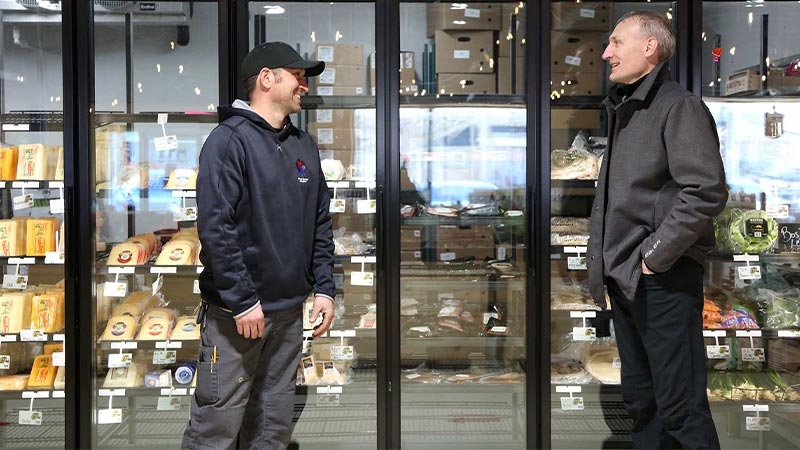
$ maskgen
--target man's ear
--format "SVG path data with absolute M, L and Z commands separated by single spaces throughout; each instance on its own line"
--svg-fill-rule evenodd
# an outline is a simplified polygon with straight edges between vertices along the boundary
M 654 37 L 648 37 L 645 42 L 645 55 L 647 58 L 656 57 L 658 50 L 658 40 Z
M 266 89 L 270 88 L 274 81 L 274 73 L 268 68 L 262 68 L 259 74 L 258 82 L 260 83 L 262 87 Z

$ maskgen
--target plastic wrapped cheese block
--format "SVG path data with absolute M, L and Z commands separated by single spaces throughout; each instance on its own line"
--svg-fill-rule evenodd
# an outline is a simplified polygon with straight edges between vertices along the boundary
M 9 390 L 22 390 L 26 389 L 28 380 L 30 376 L 26 374 L 24 375 L 15 375 L 0 377 L 0 391 Z
M 134 317 L 127 315 L 116 316 L 116 315 L 110 318 L 101 339 L 110 341 L 117 340 L 132 340 L 136 329 L 137 320 Z
M 182 316 L 177 319 L 170 338 L 172 340 L 200 340 L 200 327 L 196 322 L 196 316 Z
M 16 176 L 18 161 L 18 147 L 14 146 L 0 146 L 0 179 L 5 180 L 15 180 Z
M 171 328 L 171 320 L 161 317 L 153 317 L 145 321 L 143 321 L 136 339 L 139 340 L 166 340 L 170 334 Z
M 192 190 L 196 188 L 196 184 L 197 172 L 192 169 L 175 169 L 170 174 L 168 181 L 166 185 L 166 189 L 185 189 Z
M 341 160 L 327 159 L 321 160 L 321 165 L 324 176 L 326 180 L 340 180 L 345 178 L 346 172 L 345 168 Z
M 31 320 L 31 328 L 39 329 L 47 333 L 53 333 L 62 330 L 64 325 L 64 308 L 63 295 L 53 294 L 44 294 L 33 297 L 30 320 Z
M 23 144 L 19 146 L 18 161 L 16 176 L 18 180 L 42 180 L 47 179 L 47 159 L 49 151 L 43 144 Z
M 147 321 L 154 318 L 160 318 L 165 320 L 171 323 L 175 317 L 175 311 L 169 308 L 158 308 L 152 308 L 147 310 L 144 314 L 142 321 Z
M 142 386 L 144 382 L 145 366 L 138 363 L 134 363 L 127 367 L 113 368 L 109 370 L 104 381 L 103 386 L 105 388 L 125 388 Z
M 12 293 L 4 293 L 0 298 L 0 333 L 5 334 L 13 334 L 18 333 L 23 327 L 28 329 L 31 311 L 31 295 L 19 295 Z
M 173 240 L 165 244 L 156 261 L 155 265 L 194 265 L 196 256 L 195 255 L 195 251 L 196 243 L 185 240 Z
M 41 218 L 37 219 L 29 219 L 26 223 L 26 256 L 44 256 L 48 252 L 54 252 L 56 249 L 56 241 L 55 236 L 60 227 L 60 221 L 56 218 Z
M 0 220 L 0 256 L 5 257 L 25 255 L 26 249 L 26 218 L 14 218 L 12 219 Z
M 55 377 L 57 368 L 52 365 L 52 360 L 51 355 L 38 355 L 35 359 L 27 385 L 28 389 L 41 388 L 52 388 Z
M 121 265 L 126 266 L 138 265 L 140 260 L 145 259 L 143 255 L 145 251 L 143 247 L 139 244 L 124 242 L 113 246 L 108 259 L 108 265 L 113 266 Z
M 65 384 L 66 366 L 58 366 L 53 386 L 54 389 L 65 389 Z

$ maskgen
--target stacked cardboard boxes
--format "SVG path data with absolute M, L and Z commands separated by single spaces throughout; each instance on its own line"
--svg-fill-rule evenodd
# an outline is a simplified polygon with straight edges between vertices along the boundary
M 365 82 L 366 84 L 365 61 L 363 54 L 363 48 L 362 44 L 338 43 L 317 43 L 314 58 L 325 62 L 325 71 L 317 77 L 310 79 L 312 83 L 311 90 L 311 95 L 366 95 Z
M 607 2 L 577 3 L 560 2 L 552 4 L 551 64 L 552 80 L 552 89 L 555 95 L 561 96 L 578 95 L 602 95 L 603 77 L 603 65 L 602 54 L 604 50 L 604 43 L 611 26 L 611 5 Z
M 399 69 L 400 77 L 399 75 L 400 95 L 413 95 L 419 93 L 419 86 L 416 69 L 416 60 L 414 52 L 402 51 L 400 53 Z M 369 90 L 372 96 L 376 95 L 377 88 L 376 83 L 376 63 L 374 52 L 369 59 Z
M 495 72 L 495 38 L 501 26 L 501 5 L 488 3 L 468 4 L 447 4 L 427 4 L 427 34 L 434 37 L 437 90 L 438 94 L 492 94 L 497 92 Z

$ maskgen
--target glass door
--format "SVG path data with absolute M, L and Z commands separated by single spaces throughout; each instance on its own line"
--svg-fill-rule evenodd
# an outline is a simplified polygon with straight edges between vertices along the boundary
M 284 41 L 306 58 L 325 62 L 325 70 L 317 77 L 308 78 L 309 93 L 301 98 L 303 110 L 290 118 L 294 124 L 311 135 L 317 144 L 329 194 L 335 249 L 334 281 L 336 286 L 333 327 L 324 335 L 312 340 L 310 330 L 305 331 L 306 340 L 297 377 L 293 445 L 303 449 L 374 449 L 378 446 L 377 373 L 377 319 L 377 295 L 378 289 L 376 247 L 378 240 L 377 222 L 376 157 L 375 6 L 371 3 L 353 3 L 249 2 L 250 40 L 248 49 L 264 42 Z
M 62 47 L 62 16 L 59 2 L 7 2 L 0 2 L 0 98 L 0 262 L 3 278 L 0 294 L 0 420 L 2 424 L 2 446 L 9 447 L 65 448 L 65 441 L 65 330 L 64 251 L 64 171 Z
M 197 289 L 199 245 L 196 228 L 195 182 L 200 148 L 217 122 L 216 108 L 219 100 L 217 18 L 218 5 L 214 2 L 94 2 L 95 81 L 94 146 L 95 259 L 91 262 L 95 279 L 95 296 L 91 303 L 94 320 L 95 335 L 94 424 L 92 442 L 94 448 L 178 448 L 188 421 L 199 342 L 199 329 L 195 323 L 200 297 Z
M 527 299 L 524 249 L 526 242 L 526 97 L 524 93 L 524 22 L 521 2 L 472 4 L 405 2 L 400 4 L 400 114 L 400 294 L 401 442 L 404 449 L 477 448 L 526 448 L 526 335 Z
M 708 395 L 723 448 L 800 448 L 797 419 L 800 409 L 800 361 L 797 312 L 800 305 L 798 269 L 798 223 L 800 219 L 800 178 L 795 155 L 800 139 L 800 106 L 800 51 L 792 24 L 800 17 L 800 10 L 793 4 L 781 2 L 704 2 L 702 30 L 702 95 L 716 121 L 730 194 L 726 210 L 715 219 L 717 247 L 706 268 L 704 324 L 707 345 L 712 349 L 719 345 L 728 351 L 710 353 Z

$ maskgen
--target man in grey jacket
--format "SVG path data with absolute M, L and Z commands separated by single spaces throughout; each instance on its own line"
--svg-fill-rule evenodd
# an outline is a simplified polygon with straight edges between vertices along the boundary
M 704 254 L 714 248 L 713 217 L 722 211 L 728 198 L 714 119 L 700 99 L 668 79 L 666 63 L 674 53 L 675 37 L 669 22 L 663 15 L 651 12 L 631 12 L 619 19 L 602 58 L 610 64 L 610 80 L 616 83 L 603 103 L 608 114 L 608 147 L 600 173 L 592 215 L 588 258 L 589 282 L 593 298 L 602 306 L 606 304 L 603 286 L 607 288 L 622 367 L 622 391 L 627 410 L 633 418 L 632 440 L 637 449 L 720 448 L 706 395 L 706 361 L 702 331 L 703 283 Z

